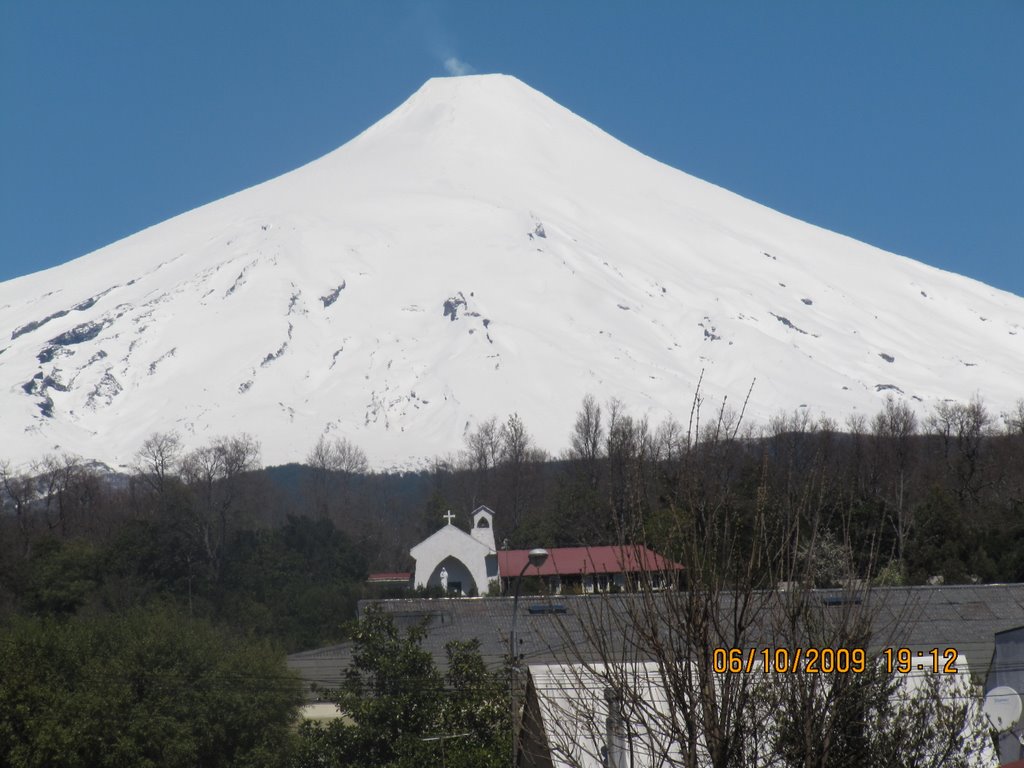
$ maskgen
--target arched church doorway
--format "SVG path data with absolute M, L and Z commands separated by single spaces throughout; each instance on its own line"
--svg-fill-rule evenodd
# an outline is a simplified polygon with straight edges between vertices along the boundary
M 470 571 L 462 561 L 450 555 L 440 562 L 435 568 L 428 579 L 427 586 L 442 588 L 446 594 L 458 596 L 473 595 L 479 594 L 479 588 Z

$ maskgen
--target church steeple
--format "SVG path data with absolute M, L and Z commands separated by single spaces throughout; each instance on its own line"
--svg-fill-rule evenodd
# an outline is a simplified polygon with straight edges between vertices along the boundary
M 493 530 L 493 518 L 494 514 L 492 510 L 485 506 L 480 506 L 472 514 L 473 526 L 471 533 L 473 538 L 488 547 L 491 552 L 496 552 L 494 533 Z

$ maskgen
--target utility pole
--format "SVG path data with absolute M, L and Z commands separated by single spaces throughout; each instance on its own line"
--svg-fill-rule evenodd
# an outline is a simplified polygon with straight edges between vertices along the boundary
M 545 563 L 549 555 L 548 551 L 542 548 L 536 548 L 529 551 L 527 560 L 517 577 L 512 610 L 512 618 L 509 642 L 509 651 L 510 667 L 509 671 L 510 683 L 509 693 L 510 697 L 510 718 L 512 731 L 511 748 L 511 768 L 517 768 L 517 749 L 518 743 L 516 693 L 519 660 L 518 643 L 516 628 L 517 613 L 522 580 L 528 568 L 532 565 L 538 569 Z

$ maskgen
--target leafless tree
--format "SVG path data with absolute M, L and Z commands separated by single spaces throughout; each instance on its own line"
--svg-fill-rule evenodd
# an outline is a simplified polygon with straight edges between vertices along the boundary
M 182 452 L 182 442 L 177 432 L 154 433 L 145 440 L 136 455 L 134 464 L 135 476 L 147 485 L 155 494 L 166 494 L 170 480 L 176 476 Z
M 94 514 L 102 496 L 99 479 L 94 471 L 83 463 L 80 457 L 65 453 L 60 455 L 49 455 L 32 465 L 31 471 L 38 493 L 36 505 L 38 515 L 49 531 L 65 538 L 74 533 L 83 532 L 95 523 Z
M 914 459 L 913 440 L 917 432 L 917 420 L 914 412 L 905 401 L 898 401 L 890 395 L 886 400 L 882 410 L 878 412 L 871 422 L 871 429 L 874 440 L 874 455 L 876 463 L 876 474 L 879 478 L 881 493 L 891 511 L 889 515 L 895 535 L 896 550 L 893 554 L 897 563 L 902 563 L 908 540 L 914 524 L 913 506 L 908 503 L 906 497 L 907 480 Z
M 352 521 L 345 518 L 351 517 L 351 481 L 353 476 L 366 473 L 369 468 L 367 457 L 361 449 L 346 438 L 328 438 L 322 434 L 307 456 L 306 463 L 313 472 L 309 489 L 313 510 L 317 516 L 330 519 L 345 528 L 351 528 Z
M 218 438 L 209 445 L 195 449 L 184 456 L 181 462 L 181 477 L 189 491 L 191 499 L 189 525 L 190 533 L 199 545 L 210 570 L 212 579 L 217 582 L 222 571 L 224 548 L 242 512 L 240 505 L 243 489 L 242 477 L 259 466 L 260 446 L 254 437 L 243 434 L 229 438 Z
M 940 437 L 946 462 L 959 481 L 954 489 L 959 499 L 976 501 L 984 481 L 982 471 L 983 447 L 991 432 L 992 417 L 980 397 L 976 396 L 966 403 L 944 401 L 938 404 L 925 422 L 929 431 Z
M 529 474 L 529 466 L 538 459 L 530 437 L 522 420 L 517 413 L 512 413 L 499 429 L 500 452 L 498 461 L 503 481 L 503 509 L 508 510 L 510 527 L 505 530 L 513 531 L 521 524 L 529 499 L 533 496 Z
M 13 514 L 21 542 L 21 556 L 27 559 L 31 554 L 35 526 L 32 513 L 32 503 L 36 493 L 33 479 L 27 474 L 14 470 L 7 461 L 0 463 L 0 482 L 3 492 L 0 496 L 0 508 L 5 512 L 9 509 Z
M 494 469 L 500 459 L 501 449 L 501 440 L 500 429 L 496 417 L 492 417 L 476 425 L 475 429 L 467 432 L 464 439 L 465 447 L 460 456 L 460 465 L 469 471 L 471 485 L 469 489 L 469 507 L 473 508 L 489 501 L 494 502 L 491 498 Z
M 569 454 L 571 458 L 581 460 L 589 464 L 593 463 L 602 456 L 604 436 L 601 407 L 592 395 L 587 394 L 583 399 L 580 409 L 575 419 L 573 431 L 570 437 L 571 445 Z
M 1013 435 L 1024 437 L 1024 397 L 1017 400 L 1013 407 L 1004 417 L 1007 433 Z

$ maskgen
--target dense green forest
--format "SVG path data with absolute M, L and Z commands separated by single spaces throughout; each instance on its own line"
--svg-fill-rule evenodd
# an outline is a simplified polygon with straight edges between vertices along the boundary
M 848 582 L 899 584 L 1024 581 L 1024 400 L 1010 413 L 992 414 L 982 401 L 942 403 L 921 420 L 901 401 L 889 399 L 875 416 L 838 422 L 800 410 L 754 426 L 730 410 L 702 415 L 697 397 L 686 426 L 670 420 L 656 425 L 626 412 L 616 400 L 601 404 L 587 396 L 580 406 L 566 451 L 554 457 L 538 449 L 518 415 L 486 421 L 467 433 L 462 447 L 417 471 L 371 472 L 359 447 L 344 439 L 317 441 L 302 464 L 262 468 L 258 442 L 243 433 L 187 451 L 174 433 L 152 435 L 140 449 L 131 472 L 119 475 L 70 455 L 44 457 L 28 468 L 0 467 L 0 652 L 5 674 L 0 689 L 0 739 L 23 750 L 4 755 L 11 765 L 80 764 L 276 764 L 285 753 L 304 764 L 319 764 L 319 749 L 335 755 L 365 737 L 373 750 L 374 709 L 361 711 L 371 734 L 288 728 L 300 698 L 298 683 L 283 667 L 283 654 L 368 635 L 352 623 L 359 598 L 388 596 L 365 584 L 368 571 L 409 569 L 408 548 L 441 525 L 448 508 L 467 525 L 471 510 L 483 503 L 495 510 L 496 541 L 515 547 L 642 542 L 689 565 L 692 583 L 702 583 L 701 561 L 723 577 L 757 589 L 797 572 L 818 587 Z M 158 730 L 161 752 L 178 756 L 162 763 L 141 747 Z M 373 666 L 382 658 L 367 646 L 362 680 L 387 673 Z M 472 675 L 480 675 L 471 648 L 453 650 Z M 386 643 L 415 642 L 377 626 L 374 642 Z M 353 706 L 362 685 L 356 679 L 338 698 Z M 112 751 L 107 744 L 125 732 L 138 735 Z M 418 760 L 418 741 L 394 760 Z M 458 686 L 430 671 L 435 689 Z M 222 736 L 210 742 L 203 735 L 211 722 Z M 88 725 L 109 715 L 109 728 Z M 504 749 L 486 738 L 481 749 Z

